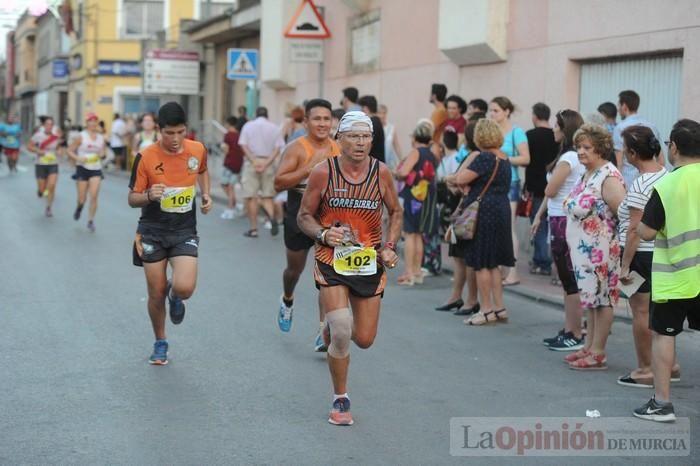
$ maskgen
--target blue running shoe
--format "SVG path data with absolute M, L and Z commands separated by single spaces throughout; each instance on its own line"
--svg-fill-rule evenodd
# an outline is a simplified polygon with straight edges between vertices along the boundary
M 185 315 L 185 305 L 182 299 L 175 297 L 171 296 L 171 291 L 172 285 L 171 280 L 167 282 L 166 294 L 169 304 L 169 311 L 171 322 L 176 325 L 180 324 L 183 320 Z
M 149 363 L 152 365 L 168 365 L 168 344 L 167 340 L 155 340 L 153 352 L 149 359 Z
M 283 332 L 288 332 L 291 330 L 293 314 L 293 306 L 287 306 L 284 302 L 283 297 L 280 297 L 280 304 L 278 316 L 278 323 L 279 329 Z
M 319 331 L 318 335 L 316 337 L 314 344 L 314 351 L 317 352 L 325 352 L 327 351 L 327 347 L 325 343 L 323 338 L 322 331 Z

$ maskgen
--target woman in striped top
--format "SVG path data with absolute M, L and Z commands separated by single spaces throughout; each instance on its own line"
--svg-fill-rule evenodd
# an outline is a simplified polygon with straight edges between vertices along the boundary
M 639 125 L 627 127 L 622 133 L 624 154 L 628 162 L 639 171 L 639 175 L 632 183 L 624 199 L 618 209 L 620 243 L 624 246 L 622 261 L 621 282 L 629 284 L 631 271 L 635 271 L 643 277 L 644 281 L 635 293 L 628 297 L 633 317 L 633 334 L 638 364 L 636 368 L 628 374 L 618 378 L 618 383 L 622 385 L 646 388 L 653 388 L 653 376 L 651 368 L 651 331 L 649 327 L 650 284 L 652 259 L 655 241 L 642 241 L 637 233 L 637 227 L 640 221 L 645 207 L 652 193 L 654 184 L 667 174 L 667 170 L 654 159 L 661 149 L 660 143 L 650 128 Z M 678 378 L 678 369 L 677 364 L 673 371 Z

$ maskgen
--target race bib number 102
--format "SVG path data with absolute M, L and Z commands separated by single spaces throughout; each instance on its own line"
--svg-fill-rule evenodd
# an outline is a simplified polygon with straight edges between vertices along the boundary
M 351 246 L 339 247 L 334 248 L 334 255 L 333 268 L 338 274 L 348 276 L 358 276 L 373 275 L 377 273 L 377 253 L 375 249 L 371 247 Z

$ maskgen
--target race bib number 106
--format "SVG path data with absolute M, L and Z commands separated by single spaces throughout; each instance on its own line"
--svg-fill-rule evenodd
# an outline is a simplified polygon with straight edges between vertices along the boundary
M 195 194 L 195 188 L 193 185 L 188 187 L 178 187 L 166 188 L 160 204 L 162 211 L 172 213 L 183 213 L 191 211 L 193 206 Z

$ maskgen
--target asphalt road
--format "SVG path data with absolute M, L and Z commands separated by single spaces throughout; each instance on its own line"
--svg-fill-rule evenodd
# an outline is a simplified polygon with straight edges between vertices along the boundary
M 111 176 L 104 180 L 94 234 L 72 219 L 76 191 L 65 167 L 61 171 L 54 219 L 43 218 L 43 202 L 36 198 L 32 168 L 14 177 L 0 175 L 0 273 L 0 464 L 159 464 L 178 465 L 255 464 L 516 464 L 697 464 L 700 460 L 700 370 L 698 334 L 684 333 L 678 342 L 684 381 L 672 387 L 676 415 L 691 418 L 691 457 L 678 458 L 460 458 L 450 456 L 449 422 L 452 417 L 584 417 L 587 409 L 598 409 L 604 417 L 628 417 L 630 430 L 646 423 L 631 417 L 631 410 L 648 400 L 651 391 L 618 386 L 614 380 L 634 365 L 630 324 L 617 321 L 609 340 L 609 372 L 572 372 L 561 361 L 562 354 L 547 351 L 539 341 L 554 332 L 563 320 L 560 310 L 508 295 L 511 323 L 487 328 L 467 328 L 458 317 L 431 310 L 448 297 L 449 277 L 429 278 L 423 286 L 405 290 L 390 284 L 383 301 L 379 335 L 370 351 L 353 348 L 349 387 L 355 426 L 341 429 L 326 423 L 332 392 L 324 356 L 311 351 L 317 326 L 316 293 L 308 269 L 298 287 L 293 332 L 284 335 L 276 328 L 276 316 L 284 257 L 281 235 L 273 239 L 264 229 L 259 239 L 244 238 L 245 220 L 221 221 L 219 205 L 209 216 L 200 216 L 200 269 L 198 286 L 181 327 L 168 326 L 171 362 L 166 368 L 147 365 L 153 339 L 145 308 L 145 285 L 141 269 L 131 266 L 131 244 L 139 211 L 127 207 L 127 179 Z

